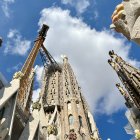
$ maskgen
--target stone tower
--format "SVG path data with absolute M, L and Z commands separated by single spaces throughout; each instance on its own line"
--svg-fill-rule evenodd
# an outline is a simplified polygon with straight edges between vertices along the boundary
M 126 89 L 128 93 L 129 97 L 133 102 L 135 106 L 139 109 L 140 109 L 140 70 L 132 66 L 123 60 L 121 57 L 114 53 L 114 51 L 110 51 L 109 54 L 111 58 L 108 62 L 109 62 L 109 63 L 113 68 L 116 72 L 119 78 Z
M 140 130 L 140 70 L 132 66 L 128 63 L 124 61 L 121 57 L 114 53 L 113 49 L 112 51 L 109 52 L 111 59 L 108 60 L 109 63 L 113 68 L 116 72 L 120 80 L 124 86 L 124 89 L 118 82 L 116 85 L 120 92 L 123 96 L 125 100 L 125 104 L 128 109 L 126 113 L 125 114 L 129 122 L 133 128 L 133 132 L 134 134 L 134 130 Z
M 49 28 L 47 25 L 43 25 L 36 39 L 33 47 L 24 64 L 21 71 L 15 73 L 12 80 L 7 86 L 0 74 L 0 140 L 100 140 L 97 128 L 92 116 L 88 108 L 88 106 L 83 96 L 79 87 L 75 76 L 69 63 L 68 62 L 68 58 L 64 56 L 63 64 L 57 64 L 57 63 L 46 49 L 43 43 L 45 39 L 47 32 Z M 44 64 L 44 71 L 42 81 L 42 85 L 40 94 L 39 98 L 36 102 L 32 103 L 32 95 L 34 84 L 35 69 L 33 68 L 38 52 L 40 52 L 43 64 Z
M 43 123 L 41 127 L 43 129 L 42 132 L 42 139 L 47 136 L 47 140 L 100 140 L 97 128 L 92 115 L 89 110 L 86 102 L 82 94 L 73 71 L 69 63 L 68 62 L 68 58 L 64 56 L 63 60 L 63 64 L 59 67 L 61 67 L 61 72 L 60 70 L 56 70 L 53 66 L 49 66 L 44 78 L 44 80 L 46 84 L 42 84 L 42 93 L 41 91 L 42 98 L 41 105 L 42 103 L 44 109 L 45 119 L 46 124 Z

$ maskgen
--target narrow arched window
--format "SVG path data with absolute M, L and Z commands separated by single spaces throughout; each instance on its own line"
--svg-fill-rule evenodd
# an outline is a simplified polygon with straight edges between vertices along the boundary
M 71 102 L 69 100 L 67 104 L 68 104 L 68 110 L 71 110 Z
M 82 118 L 83 117 L 79 116 L 79 123 L 81 128 L 83 126 L 82 122 Z
M 51 102 L 51 104 L 54 104 L 54 99 L 52 99 Z M 53 97 L 52 96 L 52 98 L 53 98 Z
M 70 114 L 69 117 L 69 125 L 72 125 L 74 122 L 74 118 L 72 114 Z

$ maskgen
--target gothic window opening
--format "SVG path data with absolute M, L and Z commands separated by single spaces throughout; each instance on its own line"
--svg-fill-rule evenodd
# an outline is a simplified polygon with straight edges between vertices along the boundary
M 54 100 L 52 98 L 51 103 L 52 104 L 54 104 Z
M 68 110 L 71 110 L 71 102 L 69 100 L 67 104 L 68 104 Z
M 78 99 L 76 102 L 77 106 L 77 108 L 80 108 Z
M 79 121 L 80 127 L 83 127 L 82 118 L 83 117 L 79 116 Z
M 70 94 L 69 90 L 67 88 L 67 93 Z
M 73 125 L 74 123 L 74 118 L 72 114 L 70 114 L 69 117 L 69 125 Z

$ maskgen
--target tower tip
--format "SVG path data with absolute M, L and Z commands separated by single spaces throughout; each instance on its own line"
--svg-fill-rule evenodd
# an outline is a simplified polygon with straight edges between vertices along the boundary
M 65 55 L 61 55 L 61 58 L 64 60 L 68 60 L 68 57 Z
M 115 53 L 114 54 L 114 50 L 110 50 L 112 51 L 109 51 L 109 54 L 111 58 L 112 58 L 112 57 Z

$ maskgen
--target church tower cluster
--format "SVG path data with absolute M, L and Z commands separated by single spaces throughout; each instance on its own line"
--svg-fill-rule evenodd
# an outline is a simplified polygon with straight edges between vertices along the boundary
M 126 111 L 126 116 L 134 130 L 133 131 L 135 130 L 136 132 L 140 130 L 140 70 L 132 66 L 128 63 L 124 61 L 121 57 L 114 53 L 114 51 L 110 51 L 109 54 L 111 58 L 111 59 L 108 60 L 109 63 L 116 72 L 118 76 L 124 87 L 124 89 L 119 82 L 118 84 L 117 82 L 116 87 L 117 87 L 124 98 L 125 100 L 125 104 L 128 109 L 127 113 Z
M 94 121 L 91 113 L 88 108 L 88 106 L 81 92 L 81 90 L 79 86 L 73 71 L 69 63 L 68 62 L 68 58 L 65 56 L 63 59 L 63 64 L 60 66 L 62 71 L 54 70 L 52 66 L 48 67 L 47 73 L 45 74 L 46 78 L 46 84 L 45 89 L 43 95 L 43 105 L 45 112 L 45 113 L 47 125 L 42 127 L 46 127 L 46 135 L 48 140 L 54 140 L 58 139 L 63 140 L 93 140 L 100 140 L 98 130 Z
M 74 73 L 70 65 L 66 56 L 63 59 L 63 64 L 58 64 L 49 53 L 43 45 L 47 32 L 49 28 L 47 25 L 43 25 L 35 42 L 34 46 L 25 62 L 21 71 L 15 73 L 12 80 L 7 86 L 1 75 L 0 78 L 0 140 L 101 140 L 93 117 L 89 109 L 85 99 L 82 94 Z M 44 67 L 41 90 L 39 98 L 36 102 L 32 103 L 32 98 L 34 83 L 35 69 L 33 68 L 35 60 L 39 51 L 40 51 L 41 56 Z

